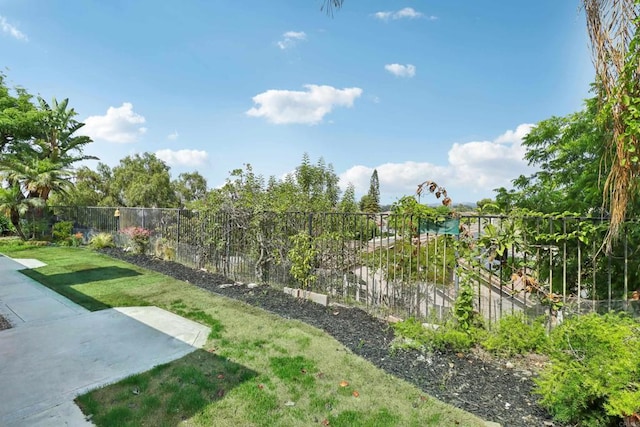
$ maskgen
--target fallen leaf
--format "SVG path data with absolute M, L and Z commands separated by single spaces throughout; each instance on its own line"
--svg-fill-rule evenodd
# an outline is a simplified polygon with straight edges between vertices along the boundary
M 224 379 L 224 375 L 222 374 L 220 374 L 216 377 L 219 379 Z
M 421 397 L 420 395 L 420 400 L 423 401 L 423 402 L 428 400 L 428 398 L 426 396 L 422 395 Z
M 263 388 L 264 390 L 264 385 L 262 384 L 258 384 L 258 388 L 262 390 Z
M 329 426 L 330 424 L 328 420 L 329 419 L 324 419 L 321 424 L 324 426 Z
M 358 398 L 359 396 L 359 392 L 354 390 L 352 394 L 355 398 Z
M 339 387 L 345 387 L 349 386 L 349 383 L 348 382 L 343 380 L 344 381 L 341 381 L 339 385 L 341 386 Z

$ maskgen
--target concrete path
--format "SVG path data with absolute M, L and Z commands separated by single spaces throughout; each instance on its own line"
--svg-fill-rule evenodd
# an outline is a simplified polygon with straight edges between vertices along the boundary
M 156 307 L 129 307 L 90 312 L 20 273 L 26 265 L 38 265 L 28 260 L 15 261 L 0 255 L 0 313 L 12 323 L 13 328 L 0 332 L 0 426 L 84 426 L 91 425 L 72 401 L 77 395 L 181 357 L 204 345 L 209 328 Z

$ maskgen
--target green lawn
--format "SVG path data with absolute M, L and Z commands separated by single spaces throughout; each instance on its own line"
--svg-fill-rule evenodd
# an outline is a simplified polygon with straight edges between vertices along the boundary
M 322 331 L 297 321 L 286 320 L 240 302 L 213 295 L 192 285 L 112 259 L 84 248 L 34 247 L 0 239 L 0 252 L 15 258 L 33 258 L 43 261 L 48 266 L 24 272 L 29 276 L 91 310 L 120 306 L 154 305 L 209 325 L 213 329 L 204 348 L 184 358 L 80 397 L 78 403 L 98 426 L 137 426 L 141 425 L 174 426 L 180 424 L 198 426 L 301 426 L 319 425 L 342 426 L 483 426 L 483 422 L 474 416 L 424 395 L 419 389 L 374 367 L 371 363 L 349 352 L 345 347 Z

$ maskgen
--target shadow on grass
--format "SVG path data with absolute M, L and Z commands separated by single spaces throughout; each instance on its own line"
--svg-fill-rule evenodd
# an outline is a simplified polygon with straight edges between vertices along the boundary
M 65 273 L 51 274 L 43 274 L 36 270 L 32 269 L 21 270 L 21 273 L 25 275 L 73 301 L 91 311 L 103 310 L 112 307 L 112 306 L 74 289 L 72 286 L 82 284 L 131 277 L 140 276 L 140 273 L 132 269 L 113 266 L 97 267 Z M 149 305 L 141 303 L 137 305 Z
M 158 366 L 142 374 L 134 375 L 116 383 L 78 397 L 76 401 L 86 416 L 92 415 L 91 420 L 98 426 L 138 426 L 142 425 L 175 426 L 199 413 L 210 403 L 223 399 L 230 390 L 256 377 L 257 372 L 222 357 L 203 350 L 198 350 L 171 363 Z

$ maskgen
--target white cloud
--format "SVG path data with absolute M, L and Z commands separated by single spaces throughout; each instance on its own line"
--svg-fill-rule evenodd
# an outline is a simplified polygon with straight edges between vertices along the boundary
M 315 125 L 322 122 L 323 118 L 337 106 L 352 107 L 354 102 L 362 93 L 362 89 L 356 87 L 340 89 L 325 85 L 314 85 L 310 84 L 304 86 L 307 90 L 301 91 L 277 90 L 273 89 L 256 95 L 252 99 L 256 106 L 247 111 L 246 114 L 253 117 L 264 117 L 270 122 L 276 124 L 290 124 L 294 123 Z
M 7 21 L 6 18 L 0 15 L 0 28 L 4 34 L 5 33 L 18 40 L 28 41 L 28 37 L 14 26 Z
M 178 139 L 179 135 L 180 134 L 176 131 L 174 131 L 174 132 L 168 135 L 167 134 L 167 139 L 171 140 L 175 140 Z
M 522 124 L 517 127 L 515 131 L 509 130 L 495 140 L 496 143 L 517 143 L 521 142 L 526 135 L 530 132 L 534 125 L 530 124 Z
M 79 132 L 89 136 L 95 140 L 101 140 L 118 143 L 129 143 L 134 142 L 147 131 L 147 128 L 140 126 L 146 122 L 145 118 L 133 111 L 133 106 L 130 102 L 125 102 L 119 107 L 109 107 L 105 115 L 99 116 L 91 116 L 84 120 L 85 125 Z
M 415 76 L 416 71 L 416 67 L 411 64 L 404 65 L 396 63 L 391 64 L 385 64 L 385 70 L 394 75 L 400 77 L 408 77 L 410 78 Z
M 373 16 L 377 19 L 384 21 L 388 21 L 390 19 L 394 20 L 405 19 L 409 19 L 426 18 L 430 20 L 435 20 L 438 18 L 435 16 L 426 16 L 422 13 L 417 11 L 411 7 L 407 7 L 396 11 L 382 11 L 374 13 Z
M 184 149 L 175 151 L 170 149 L 162 149 L 155 153 L 157 157 L 171 166 L 200 166 L 206 164 L 208 159 L 208 152 L 201 150 L 194 150 Z
M 414 194 L 418 184 L 426 180 L 432 180 L 445 187 L 455 203 L 473 201 L 471 194 L 475 193 L 488 195 L 494 188 L 503 187 L 511 188 L 511 180 L 522 174 L 534 173 L 534 168 L 529 167 L 524 157 L 526 150 L 522 145 L 522 139 L 534 126 L 530 124 L 521 124 L 515 130 L 509 130 L 492 141 L 475 141 L 453 144 L 448 153 L 448 161 L 445 166 L 426 162 L 407 161 L 402 163 L 387 163 L 373 167 L 358 165 L 352 167 L 340 175 L 340 183 L 345 188 L 348 183 L 353 183 L 357 194 L 366 194 L 369 188 L 370 178 L 374 169 L 378 170 L 382 199 L 395 200 L 401 196 Z M 429 202 L 436 203 L 435 199 Z
M 282 40 L 278 41 L 277 44 L 280 49 L 285 50 L 294 47 L 298 42 L 306 40 L 307 36 L 305 32 L 287 31 L 282 36 Z

